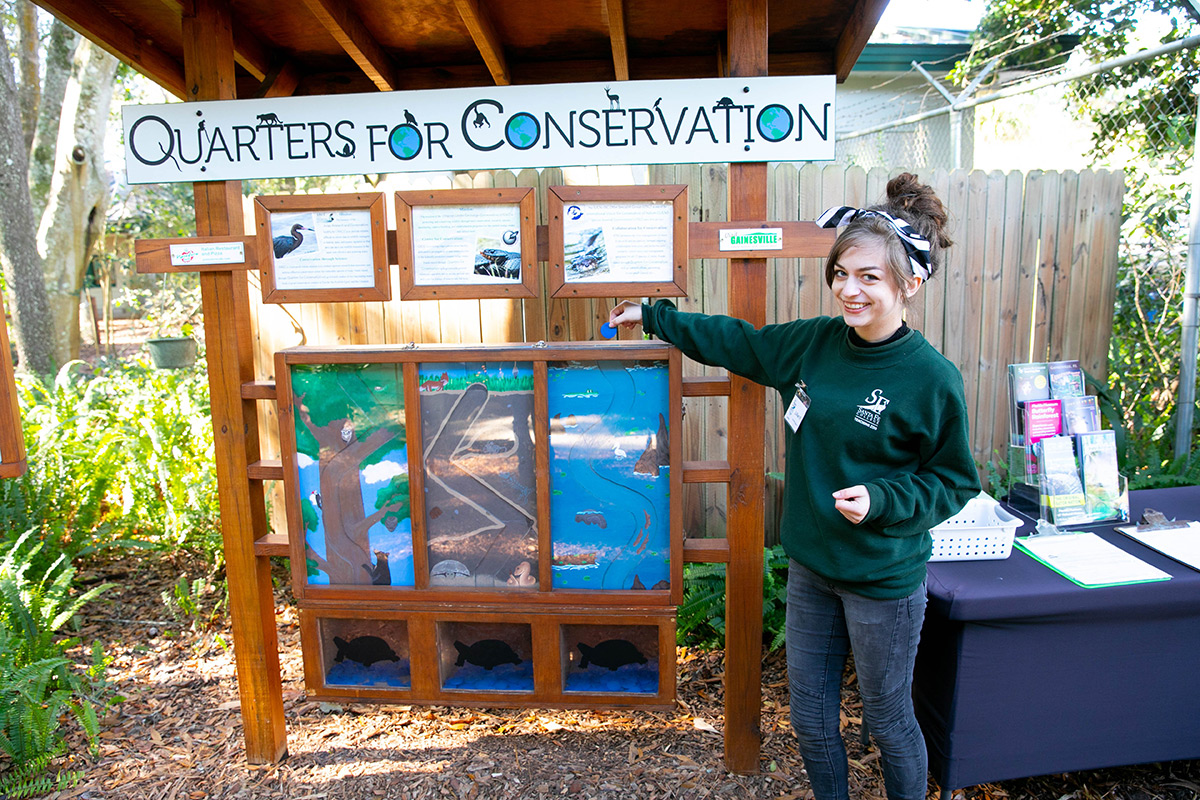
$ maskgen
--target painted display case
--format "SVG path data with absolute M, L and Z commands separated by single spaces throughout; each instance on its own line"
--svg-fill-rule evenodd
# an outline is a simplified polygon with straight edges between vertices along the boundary
M 469 702 L 594 704 L 613 698 L 632 705 L 653 705 L 674 694 L 673 645 L 662 642 L 682 595 L 681 468 L 679 441 L 681 377 L 678 351 L 659 342 L 475 347 L 295 348 L 277 353 L 276 376 L 294 590 L 307 621 L 302 628 L 307 683 L 314 696 Z M 457 617 L 431 611 L 448 607 L 465 612 Z M 552 626 L 547 616 L 571 610 Z
M 307 694 L 314 699 L 367 701 L 436 702 L 456 705 L 671 708 L 675 697 L 675 618 L 673 609 L 565 609 L 531 614 L 510 609 L 456 610 L 402 605 L 390 610 L 337 607 L 300 608 Z

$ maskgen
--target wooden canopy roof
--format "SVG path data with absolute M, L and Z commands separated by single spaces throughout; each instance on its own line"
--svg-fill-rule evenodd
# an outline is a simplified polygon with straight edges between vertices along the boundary
M 726 46 L 728 15 L 736 13 L 736 0 L 373 0 L 231 0 L 238 97 L 425 89 L 464 86 L 553 83 L 581 81 L 718 77 L 728 73 Z M 185 97 L 183 17 L 192 0 L 35 0 L 38 4 L 178 96 Z M 844 81 L 865 45 L 888 0 L 768 0 L 768 75 L 833 74 Z

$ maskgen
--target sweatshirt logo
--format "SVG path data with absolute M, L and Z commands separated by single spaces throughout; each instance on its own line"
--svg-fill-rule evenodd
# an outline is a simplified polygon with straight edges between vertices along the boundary
M 859 406 L 854 418 L 857 422 L 873 430 L 877 430 L 882 414 L 890 401 L 882 395 L 882 389 L 874 389 L 866 399 L 866 403 Z

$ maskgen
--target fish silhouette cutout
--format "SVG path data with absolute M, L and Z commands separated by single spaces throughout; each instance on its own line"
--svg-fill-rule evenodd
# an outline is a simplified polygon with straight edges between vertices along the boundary
M 455 665 L 460 667 L 469 662 L 490 671 L 498 665 L 509 663 L 519 665 L 522 661 L 509 644 L 500 640 L 486 639 L 476 642 L 469 646 L 460 641 L 455 641 L 454 646 L 458 651 L 459 655 Z
M 585 669 L 591 664 L 607 668 L 612 671 L 629 664 L 647 664 L 647 659 L 636 646 L 627 640 L 621 639 L 609 639 L 593 647 L 581 642 L 576 645 L 583 657 L 580 663 L 580 668 Z
M 340 637 L 332 638 L 338 652 L 333 660 L 338 663 L 346 659 L 357 662 L 368 668 L 373 664 L 380 661 L 388 661 L 395 662 L 401 660 L 392 649 L 382 638 L 374 636 L 361 636 L 353 639 L 348 642 Z

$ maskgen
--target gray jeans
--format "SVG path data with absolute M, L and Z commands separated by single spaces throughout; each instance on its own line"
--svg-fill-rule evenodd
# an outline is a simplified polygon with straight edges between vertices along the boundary
M 793 560 L 789 569 L 786 626 L 786 643 L 792 723 L 816 800 L 849 800 L 847 755 L 840 732 L 840 690 L 842 673 L 848 653 L 853 649 L 864 718 L 879 749 L 888 800 L 922 800 L 926 797 L 927 757 L 925 742 L 914 715 L 911 694 L 913 669 L 926 603 L 924 584 L 906 598 L 883 600 L 868 599 L 834 586 Z

